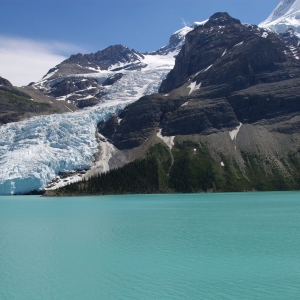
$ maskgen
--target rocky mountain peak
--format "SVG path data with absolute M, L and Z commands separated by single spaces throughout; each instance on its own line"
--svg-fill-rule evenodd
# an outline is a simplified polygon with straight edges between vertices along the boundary
M 249 66 L 253 63 L 249 70 L 249 74 L 258 67 L 257 64 L 261 64 L 259 68 L 269 67 L 274 61 L 279 59 L 284 60 L 284 51 L 286 46 L 281 42 L 280 50 L 276 50 L 271 44 L 271 40 L 275 38 L 273 34 L 265 32 L 264 30 L 252 25 L 246 26 L 242 25 L 239 20 L 233 18 L 227 13 L 215 13 L 203 26 L 199 26 L 186 35 L 185 44 L 176 59 L 176 63 L 174 68 L 162 83 L 160 91 L 166 93 L 180 86 L 193 75 L 198 74 L 204 74 L 213 66 L 219 65 L 223 62 L 226 67 L 221 73 L 227 73 L 229 60 L 236 61 L 238 52 L 240 56 L 248 55 Z M 240 57 L 241 63 L 245 65 L 245 58 Z M 255 54 L 260 60 L 254 58 Z M 237 70 L 242 71 L 239 67 Z M 276 39 L 276 43 L 280 40 Z M 242 47 L 243 51 L 239 51 Z M 224 78 L 224 82 L 228 79 Z
M 129 48 L 122 45 L 113 45 L 115 46 L 110 46 L 106 48 L 95 53 L 87 54 L 84 55 L 80 54 L 73 55 L 68 59 L 61 63 L 64 64 L 77 64 L 82 67 L 93 68 L 104 70 L 108 70 L 109 67 L 115 64 L 120 63 L 124 63 L 133 62 L 140 59 L 142 55 L 134 50 L 130 50 Z
M 230 24 L 241 24 L 239 20 L 232 17 L 226 12 L 218 12 L 214 14 L 213 14 L 205 24 L 204 26 L 207 28 L 213 26 L 219 25 L 220 26 L 224 26 Z

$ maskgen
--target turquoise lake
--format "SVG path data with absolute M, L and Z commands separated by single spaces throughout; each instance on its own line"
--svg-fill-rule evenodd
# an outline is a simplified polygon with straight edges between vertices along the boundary
M 43 198 L 36 196 L 16 196 L 0 197 L 0 299 L 52 300 L 57 299 L 139 299 L 143 300 L 168 299 L 273 299 L 300 299 L 300 192 L 271 192 L 265 193 L 194 194 L 172 195 L 149 195 L 105 196 L 65 198 Z

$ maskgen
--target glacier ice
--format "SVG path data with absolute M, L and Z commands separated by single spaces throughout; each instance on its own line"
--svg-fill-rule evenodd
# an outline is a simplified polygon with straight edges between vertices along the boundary
M 96 127 L 98 122 L 102 120 L 106 120 L 111 114 L 118 113 L 127 103 L 126 101 L 122 102 L 111 101 L 111 102 L 100 105 L 93 109 L 59 115 L 41 116 L 32 118 L 21 122 L 8 124 L 0 127 L 0 195 L 25 193 L 43 188 L 60 172 L 67 172 L 72 170 L 87 169 L 91 166 L 93 155 L 97 150 L 97 142 L 95 136 Z
M 97 151 L 96 126 L 102 120 L 106 120 L 113 114 L 117 113 L 130 103 L 134 102 L 144 95 L 157 92 L 161 82 L 172 68 L 175 62 L 174 53 L 166 55 L 146 55 L 144 59 L 148 66 L 140 70 L 130 71 L 125 71 L 123 77 L 112 86 L 107 87 L 107 93 L 100 103 L 96 106 L 72 113 L 68 113 L 57 115 L 39 116 L 20 122 L 7 124 L 0 127 L 0 195 L 27 193 L 34 190 L 44 189 L 51 180 L 60 172 L 66 172 L 74 170 L 89 169 L 92 163 L 94 153 Z M 99 72 L 99 78 L 104 76 L 103 72 Z M 111 76 L 109 70 L 106 75 Z

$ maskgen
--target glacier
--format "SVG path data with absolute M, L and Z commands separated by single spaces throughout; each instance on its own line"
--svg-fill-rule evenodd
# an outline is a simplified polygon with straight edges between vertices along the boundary
M 173 67 L 175 62 L 175 55 L 179 52 L 175 51 L 164 55 L 145 55 L 143 60 L 147 63 L 147 67 L 140 70 L 130 71 L 124 71 L 124 76 L 112 86 L 108 87 L 107 93 L 100 103 L 95 106 L 71 113 L 34 117 L 20 122 L 7 124 L 0 127 L 0 194 L 4 195 L 29 193 L 34 190 L 42 190 L 61 172 L 67 172 L 76 170 L 89 169 L 92 163 L 94 154 L 97 150 L 98 144 L 96 137 L 97 124 L 102 120 L 106 120 L 113 114 L 117 114 L 129 104 L 148 94 L 156 93 L 161 82 Z M 98 76 L 99 80 L 112 74 L 112 71 L 99 71 L 97 75 L 93 74 L 89 76 Z
M 59 172 L 67 172 L 73 170 L 89 169 L 92 161 L 93 155 L 97 150 L 98 145 L 95 136 L 96 127 L 98 122 L 102 120 L 106 120 L 111 114 L 118 113 L 129 102 L 125 101 L 123 103 L 113 101 L 100 105 L 92 109 L 66 114 L 35 117 L 21 122 L 6 124 L 0 128 L 0 195 L 19 194 L 23 194 L 35 190 L 43 189 Z

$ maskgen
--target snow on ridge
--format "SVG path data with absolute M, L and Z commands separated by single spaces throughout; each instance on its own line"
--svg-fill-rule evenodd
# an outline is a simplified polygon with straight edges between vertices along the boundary
M 195 22 L 190 26 L 186 26 L 180 29 L 173 33 L 175 34 L 172 35 L 176 35 L 184 37 L 186 34 L 193 30 L 198 26 L 206 24 L 208 21 L 208 19 L 200 22 Z
M 266 28 L 270 30 L 278 33 L 282 33 L 291 28 L 300 33 L 300 0 L 281 0 L 277 6 L 265 21 L 261 22 L 258 26 L 262 28 Z
M 58 69 L 55 69 L 54 71 L 45 75 L 42 80 L 46 80 L 53 76 L 54 74 L 58 72 Z
M 212 63 L 211 65 L 207 67 L 204 71 L 205 72 L 209 70 L 213 65 Z

